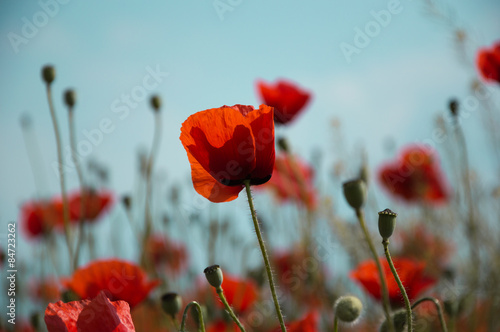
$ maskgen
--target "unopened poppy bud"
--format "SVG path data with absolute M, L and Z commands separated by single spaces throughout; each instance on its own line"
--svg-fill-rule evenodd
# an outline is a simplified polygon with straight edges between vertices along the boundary
M 353 296 L 340 296 L 336 301 L 334 305 L 335 314 L 339 321 L 347 323 L 353 323 L 360 317 L 363 306 L 361 301 L 357 297 Z
M 290 151 L 289 149 L 289 145 L 287 140 L 286 139 L 286 138 L 281 137 L 277 139 L 278 147 L 279 147 L 281 151 L 288 153 Z
M 155 95 L 151 97 L 150 102 L 153 109 L 157 112 L 160 110 L 161 106 L 161 98 L 157 95 Z
M 167 293 L 162 296 L 161 299 L 161 306 L 163 310 L 166 314 L 171 316 L 173 317 L 181 310 L 182 306 L 182 298 L 176 293 L 174 293 L 170 292 L 172 293 Z
M 207 280 L 210 284 L 212 286 L 215 288 L 219 288 L 222 284 L 223 280 L 223 275 L 222 270 L 221 270 L 219 265 L 214 265 L 207 267 L 204 271 Z
M 64 101 L 66 105 L 70 108 L 74 107 L 74 106 L 76 103 L 76 92 L 72 89 L 67 89 L 64 94 Z
M 54 67 L 50 65 L 47 65 L 42 68 L 42 77 L 44 81 L 48 84 L 50 84 L 54 81 L 56 73 L 55 74 L 55 69 Z
M 402 332 L 406 331 L 406 325 L 407 313 L 406 309 L 401 309 L 394 312 L 391 317 L 393 321 L 394 329 L 395 327 L 395 332 Z M 380 327 L 379 331 L 382 332 L 388 332 L 390 331 L 387 320 L 385 320 Z
M 456 99 L 451 99 L 449 103 L 449 109 L 452 115 L 452 116 L 456 117 L 458 114 L 459 103 L 458 102 Z
M 397 214 L 389 209 L 385 209 L 385 210 L 378 212 L 379 216 L 378 223 L 379 232 L 383 239 L 385 240 L 389 239 L 392 235 L 394 231 L 396 224 L 396 220 Z
M 366 199 L 366 185 L 363 180 L 359 179 L 348 181 L 343 184 L 344 195 L 348 203 L 353 209 L 358 210 L 363 206 Z

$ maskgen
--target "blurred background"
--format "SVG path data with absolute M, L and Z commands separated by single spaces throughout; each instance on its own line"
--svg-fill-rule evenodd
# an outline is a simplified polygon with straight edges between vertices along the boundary
M 183 189 L 178 207 L 184 215 L 198 214 L 241 219 L 241 227 L 250 229 L 246 201 L 242 198 L 223 205 L 210 203 L 196 194 L 191 184 L 189 163 L 179 138 L 181 124 L 189 115 L 205 109 L 234 104 L 260 105 L 262 101 L 256 91 L 255 82 L 259 79 L 272 82 L 280 78 L 291 80 L 312 94 L 311 102 L 292 124 L 277 130 L 277 135 L 286 137 L 297 154 L 315 166 L 318 189 L 338 202 L 335 212 L 345 216 L 353 216 L 341 197 L 340 183 L 356 175 L 364 159 L 374 174 L 383 162 L 394 159 L 398 150 L 409 143 L 427 143 L 442 152 L 442 142 L 433 136 L 437 118 L 448 119 L 448 102 L 452 97 L 464 102 L 462 124 L 467 140 L 471 166 L 481 177 L 484 190 L 491 190 L 498 185 L 498 169 L 484 130 L 484 121 L 474 105 L 473 81 L 480 79 L 475 64 L 476 50 L 493 44 L 500 36 L 500 2 L 493 0 L 471 1 L 280 1 L 217 0 L 179 1 L 100 1 L 54 0 L 24 1 L 2 0 L 0 4 L 0 210 L 1 242 L 5 238 L 7 223 L 19 220 L 21 203 L 37 198 L 49 198 L 60 194 L 55 140 L 40 69 L 47 64 L 55 65 L 57 75 L 53 87 L 55 107 L 62 133 L 68 190 L 78 189 L 78 177 L 71 166 L 66 108 L 61 97 L 66 88 L 74 88 L 78 96 L 75 112 L 76 138 L 87 173 L 97 169 L 103 177 L 101 185 L 114 192 L 119 202 L 121 195 L 132 193 L 138 184 L 139 155 L 149 150 L 153 136 L 154 121 L 149 99 L 152 94 L 159 94 L 163 101 L 162 114 L 163 134 L 154 174 L 156 209 L 162 210 L 161 199 L 172 196 L 172 190 Z M 121 228 L 126 239 L 133 233 L 121 224 L 124 211 L 117 203 L 106 217 L 110 221 L 99 226 L 105 233 Z M 36 243 L 27 243 L 20 235 L 18 257 L 28 261 Z M 499 85 L 487 85 L 488 101 L 499 111 Z M 390 201 L 375 181 L 372 190 L 382 209 Z M 329 187 L 335 165 L 344 167 L 334 182 L 338 187 Z M 133 258 L 135 253 L 124 244 L 120 250 L 121 257 Z M 273 204 L 258 192 L 258 200 L 265 210 Z M 201 253 L 192 257 L 195 266 L 207 264 Z M 190 227 L 174 231 L 174 237 L 185 237 Z M 20 121 L 29 119 L 30 129 L 23 134 Z M 450 161 L 442 157 L 443 169 L 451 170 Z

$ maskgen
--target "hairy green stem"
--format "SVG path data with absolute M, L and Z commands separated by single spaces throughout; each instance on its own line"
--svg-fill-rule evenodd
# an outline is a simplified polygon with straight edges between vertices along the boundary
M 408 332 L 413 332 L 412 309 L 407 293 L 398 275 L 393 263 L 388 247 L 389 243 L 388 239 L 383 239 L 382 243 L 384 247 L 384 252 L 385 254 L 392 273 L 394 277 L 403 296 L 407 313 L 407 320 Z
M 287 330 L 286 329 L 280 306 L 278 300 L 274 283 L 273 278 L 271 267 L 269 260 L 260 229 L 255 210 L 252 196 L 250 188 L 250 180 L 247 180 L 244 182 L 248 199 L 249 206 L 251 213 L 254 226 L 263 258 L 265 266 L 272 295 L 275 307 L 276 312 L 280 323 L 281 331 L 284 332 Z
M 242 332 L 246 332 L 243 326 L 237 317 L 224 296 L 223 289 L 219 286 L 220 287 L 216 288 L 216 291 L 220 298 L 226 309 L 226 310 L 230 316 L 237 325 Z
M 382 300 L 383 308 L 387 323 L 391 332 L 395 332 L 393 321 L 391 317 L 391 310 L 390 306 L 388 290 L 384 272 L 383 270 L 374 245 L 367 228 L 366 225 L 363 211 L 360 209 L 356 210 L 356 215 L 363 231 L 364 236 L 376 264 L 379 276 L 381 286 Z

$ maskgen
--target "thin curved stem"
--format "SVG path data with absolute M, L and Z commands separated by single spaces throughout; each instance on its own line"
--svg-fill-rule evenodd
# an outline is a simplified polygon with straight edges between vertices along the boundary
M 220 287 L 216 288 L 216 291 L 220 298 L 226 309 L 226 310 L 230 316 L 237 325 L 242 332 L 246 332 L 243 326 L 237 317 L 224 296 L 223 289 L 219 286 Z
M 255 210 L 252 196 L 250 188 L 250 182 L 248 179 L 244 182 L 248 199 L 249 206 L 251 213 L 254 226 L 263 258 L 265 266 L 272 295 L 275 307 L 276 312 L 280 323 L 281 331 L 284 332 L 286 331 L 284 320 L 278 300 L 274 283 L 273 278 L 271 267 L 269 260 L 260 229 Z
M 399 277 L 395 268 L 388 248 L 389 242 L 386 238 L 382 242 L 384 248 L 384 252 L 393 275 L 403 296 L 407 313 L 407 320 L 408 332 L 413 332 L 412 312 L 412 308 L 408 296 L 404 287 Z
M 364 214 L 362 210 L 359 209 L 355 211 L 357 217 L 364 234 L 365 240 L 368 244 L 369 248 L 374 259 L 376 264 L 379 276 L 381 287 L 383 308 L 387 323 L 391 332 L 395 332 L 393 321 L 391 317 L 391 310 L 390 306 L 388 290 L 385 275 L 382 268 L 378 255 L 365 223 Z
M 85 185 L 81 168 L 77 155 L 76 138 L 75 128 L 74 121 L 73 110 L 70 105 L 68 108 L 68 120 L 70 140 L 71 154 L 73 163 L 74 163 L 78 178 L 80 187 L 80 211 L 79 226 L 78 224 L 79 231 L 75 253 L 73 263 L 73 271 L 77 269 L 78 266 L 80 253 L 83 240 L 85 211 L 87 199 L 85 189 Z
M 46 84 L 46 90 L 49 107 L 53 125 L 56 138 L 56 142 L 58 161 L 58 168 L 60 181 L 60 185 L 63 205 L 63 224 L 66 243 L 68 248 L 68 252 L 70 260 L 70 267 L 72 266 L 73 260 L 73 251 L 71 238 L 69 226 L 69 218 L 70 220 L 69 208 L 66 190 L 65 185 L 65 178 L 63 169 L 62 150 L 62 146 L 60 133 L 58 124 L 53 103 L 52 99 L 51 86 L 50 84 Z
M 186 306 L 184 311 L 180 329 L 181 332 L 184 332 L 186 319 L 187 319 L 188 311 L 191 306 L 195 306 L 196 309 L 198 314 L 199 328 L 199 332 L 205 332 L 205 328 L 202 310 L 201 307 L 198 302 L 194 301 L 192 301 Z
M 415 301 L 411 307 L 413 309 L 414 309 L 421 303 L 427 301 L 433 302 L 437 309 L 440 322 L 442 329 L 443 332 L 448 332 L 448 331 L 445 320 L 444 319 L 442 308 L 438 300 L 432 297 L 425 297 Z

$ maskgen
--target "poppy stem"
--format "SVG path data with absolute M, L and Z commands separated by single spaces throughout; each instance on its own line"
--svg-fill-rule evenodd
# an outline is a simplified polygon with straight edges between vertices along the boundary
M 442 308 L 438 300 L 432 297 L 425 297 L 420 299 L 413 303 L 412 308 L 413 309 L 414 309 L 421 303 L 427 301 L 433 302 L 436 307 L 442 329 L 443 332 L 448 332 L 448 331 L 445 320 L 444 320 Z
M 399 277 L 395 268 L 389 251 L 389 246 L 388 248 L 389 243 L 388 239 L 383 239 L 382 243 L 384 247 L 384 252 L 386 257 L 392 273 L 397 283 L 401 293 L 403 296 L 407 313 L 407 320 L 408 332 L 413 332 L 412 312 L 412 308 L 408 296 L 404 287 Z
M 237 317 L 234 312 L 231 308 L 224 295 L 222 287 L 221 288 L 220 286 L 216 288 L 216 291 L 219 297 L 224 305 L 226 309 L 226 310 L 230 316 L 237 325 L 242 332 L 246 332 L 243 326 Z
M 145 209 L 145 228 L 143 236 L 142 251 L 142 264 L 144 268 L 149 269 L 151 262 L 148 262 L 148 258 L 146 257 L 145 250 L 146 245 L 152 231 L 153 222 L 152 219 L 151 197 L 152 193 L 152 185 L 151 178 L 153 171 L 153 167 L 156 156 L 158 152 L 161 138 L 162 126 L 161 116 L 161 112 L 154 112 L 154 125 L 155 123 L 152 146 L 147 160 L 146 169 L 146 186 Z
M 248 199 L 249 206 L 251 213 L 254 226 L 264 261 L 266 270 L 273 299 L 280 324 L 282 332 L 286 332 L 286 328 L 276 293 L 271 267 L 260 229 L 255 210 L 252 196 L 250 188 L 250 180 L 245 180 L 244 182 Z
M 367 243 L 374 259 L 376 264 L 379 275 L 381 289 L 382 295 L 382 301 L 384 312 L 389 329 L 391 332 L 395 332 L 393 321 L 391 317 L 391 310 L 390 306 L 388 290 L 386 281 L 384 273 L 374 245 L 367 228 L 366 225 L 363 211 L 360 209 L 356 209 L 356 215 L 363 231 L 364 236 Z
M 338 332 L 338 319 L 336 316 L 334 319 L 334 332 Z
M 73 250 L 71 242 L 71 236 L 69 226 L 69 221 L 70 217 L 67 194 L 66 193 L 65 178 L 63 169 L 62 150 L 62 146 L 60 133 L 58 124 L 53 103 L 52 99 L 51 84 L 47 82 L 46 87 L 46 91 L 49 107 L 50 112 L 55 134 L 57 151 L 58 161 L 58 167 L 62 199 L 63 207 L 63 224 L 66 244 L 68 248 L 68 251 L 70 263 L 71 268 L 73 261 Z
M 78 266 L 80 253 L 83 240 L 83 226 L 85 215 L 86 200 L 85 185 L 82 171 L 77 155 L 76 138 L 73 111 L 73 107 L 68 105 L 68 122 L 70 139 L 70 143 L 72 160 L 75 166 L 80 186 L 80 215 L 78 229 L 78 235 L 74 258 L 73 263 L 73 271 L 75 271 Z
M 187 317 L 189 308 L 193 305 L 196 309 L 198 317 L 199 327 L 198 331 L 201 332 L 205 332 L 205 327 L 204 323 L 203 314 L 201 307 L 198 302 L 194 301 L 192 301 L 186 306 L 184 311 L 180 329 L 181 332 L 185 332 L 185 324 Z

